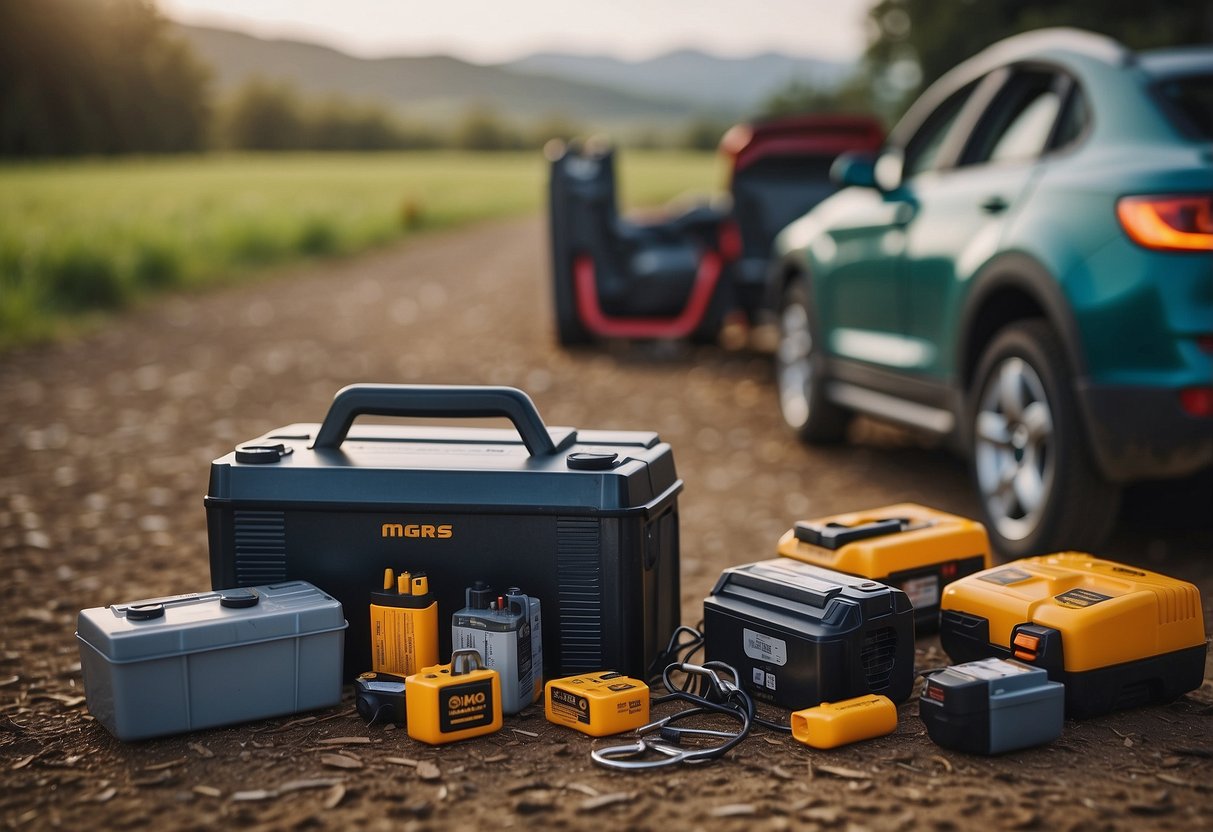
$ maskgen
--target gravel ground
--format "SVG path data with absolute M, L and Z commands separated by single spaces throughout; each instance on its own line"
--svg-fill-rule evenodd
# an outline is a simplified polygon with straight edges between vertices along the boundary
M 672 444 L 686 489 L 682 498 L 683 620 L 698 621 L 702 598 L 723 566 L 769 556 L 779 535 L 796 519 L 911 499 L 970 516 L 976 509 L 961 463 L 901 432 L 861 420 L 847 446 L 823 450 L 800 447 L 783 429 L 774 405 L 769 358 L 758 353 L 671 345 L 619 345 L 568 353 L 554 348 L 542 225 L 531 219 L 430 236 L 361 258 L 292 269 L 245 287 L 159 301 L 75 342 L 0 357 L 0 545 L 5 613 L 0 629 L 0 816 L 7 827 L 208 828 L 220 823 L 279 828 L 574 828 L 593 821 L 631 828 L 843 829 L 998 828 L 1188 830 L 1213 827 L 1213 683 L 1169 705 L 1068 724 L 1061 741 L 996 760 L 943 751 L 927 739 L 913 702 L 902 705 L 895 735 L 832 752 L 812 752 L 782 736 L 758 733 L 722 763 L 638 776 L 606 772 L 591 765 L 588 739 L 548 724 L 533 706 L 491 736 L 434 750 L 360 721 L 349 702 L 332 711 L 134 744 L 118 743 L 86 713 L 73 628 L 77 609 L 209 586 L 203 497 L 210 461 L 240 442 L 292 421 L 320 421 L 335 390 L 353 381 L 507 384 L 527 389 L 550 425 L 655 430 Z M 1194 580 L 1213 599 L 1213 547 L 1207 482 L 1138 491 L 1106 555 Z M 919 667 L 945 663 L 935 639 L 919 640 Z

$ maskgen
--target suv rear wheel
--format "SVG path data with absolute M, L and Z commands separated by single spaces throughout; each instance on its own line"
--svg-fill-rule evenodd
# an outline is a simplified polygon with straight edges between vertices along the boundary
M 1121 489 L 1103 479 L 1095 468 L 1082 431 L 1070 373 L 1065 363 L 1063 345 L 1046 322 L 1034 319 L 1014 323 L 999 332 L 982 355 L 969 397 L 970 461 L 987 528 L 996 547 L 1005 554 L 1021 556 L 1067 549 L 1091 550 L 1100 546 L 1114 525 Z
M 850 412 L 825 400 L 820 345 L 816 338 L 808 282 L 802 275 L 790 280 L 782 296 L 779 313 L 779 340 L 775 358 L 776 375 L 782 415 L 786 423 L 795 430 L 803 441 L 815 443 L 837 442 L 844 438 L 850 417 Z

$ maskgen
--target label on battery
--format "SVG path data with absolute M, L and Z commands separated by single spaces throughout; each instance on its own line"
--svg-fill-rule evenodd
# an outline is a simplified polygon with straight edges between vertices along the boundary
M 745 654 L 751 659 L 768 662 L 780 666 L 786 665 L 787 660 L 787 647 L 785 641 L 752 630 L 747 628 L 743 628 L 743 646 Z
M 494 704 L 491 680 L 487 679 L 463 684 L 443 687 L 440 692 L 441 700 L 443 704 L 440 715 L 440 730 L 445 733 L 492 724 L 494 717 Z
M 454 649 L 473 649 L 480 653 L 484 667 L 497 670 L 501 675 L 501 683 L 529 694 L 530 682 L 531 647 L 529 637 L 529 626 L 523 625 L 527 632 L 525 652 L 521 650 L 523 639 L 520 632 L 510 631 L 491 631 L 460 627 L 454 629 Z M 519 684 L 524 677 L 526 684 Z
M 1004 678 L 1009 676 L 1034 672 L 1032 667 L 1018 663 L 994 658 L 965 663 L 957 667 L 966 674 L 980 680 L 992 680 Z
M 563 718 L 583 723 L 588 725 L 590 721 L 589 710 L 589 702 L 587 698 L 563 690 L 557 687 L 551 687 L 551 707 L 554 714 Z
M 400 675 L 407 675 L 419 669 L 418 654 L 419 626 L 414 616 L 422 614 L 422 610 L 405 610 L 371 604 L 373 667 L 377 670 L 383 670 Z
M 938 605 L 940 597 L 938 576 L 931 575 L 906 580 L 900 583 L 899 587 L 907 596 L 912 606 L 918 608 Z
M 1056 596 L 1054 600 L 1061 605 L 1070 608 L 1084 608 L 1089 607 L 1112 598 L 1113 597 L 1086 589 L 1076 588 Z
M 979 576 L 980 580 L 1000 585 L 1008 585 L 1020 582 L 1031 577 L 1031 575 L 1023 570 L 1012 568 L 1008 568 L 984 575 Z

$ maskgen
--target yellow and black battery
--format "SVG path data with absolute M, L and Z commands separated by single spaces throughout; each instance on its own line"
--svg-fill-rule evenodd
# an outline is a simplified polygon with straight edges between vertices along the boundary
M 433 745 L 437 745 L 496 732 L 502 727 L 500 677 L 497 671 L 483 666 L 479 653 L 474 650 L 455 650 L 450 664 L 426 667 L 406 679 L 406 709 L 408 734 L 411 738 Z
M 548 681 L 545 690 L 545 716 L 549 722 L 572 728 L 592 736 L 604 736 L 630 731 L 649 723 L 650 688 L 642 681 L 609 670 Z
M 437 602 L 430 590 L 427 576 L 422 572 L 411 573 L 403 571 L 397 575 L 389 568 L 384 571 L 383 590 L 371 592 L 370 618 L 372 665 L 374 671 L 407 676 L 438 662 L 438 625 Z
M 779 541 L 778 554 L 827 568 L 872 579 L 898 588 L 905 592 L 915 610 L 917 633 L 932 632 L 938 628 L 939 603 L 942 587 L 956 579 L 989 567 L 991 560 L 988 536 L 983 524 L 912 503 L 904 503 L 876 509 L 798 522 Z
M 954 661 L 965 662 L 987 657 L 1012 658 L 1047 671 L 1049 679 L 1065 684 L 1066 715 L 1082 719 L 1124 708 L 1168 701 L 1202 685 L 1207 646 L 1199 590 L 1189 582 L 1073 551 L 1019 560 L 969 576 L 944 588 L 940 636 L 943 648 Z

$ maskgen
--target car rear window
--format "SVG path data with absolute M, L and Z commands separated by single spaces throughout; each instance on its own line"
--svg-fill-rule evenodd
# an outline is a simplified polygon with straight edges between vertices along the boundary
M 1203 74 L 1168 79 L 1157 84 L 1157 90 L 1164 104 L 1164 111 L 1179 130 L 1190 137 L 1204 141 L 1213 141 L 1213 74 Z

